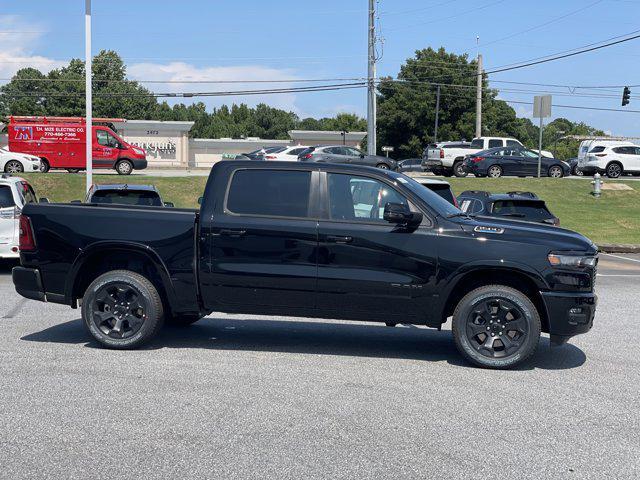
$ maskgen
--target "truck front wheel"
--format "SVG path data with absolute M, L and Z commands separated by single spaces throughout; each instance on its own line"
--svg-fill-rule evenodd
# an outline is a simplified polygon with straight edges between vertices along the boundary
M 513 288 L 500 285 L 491 285 L 476 289 L 464 296 L 455 309 L 453 316 L 452 331 L 457 348 L 468 361 L 480 367 L 500 369 L 511 368 L 529 359 L 534 353 L 539 342 L 541 327 L 540 317 L 536 308 L 526 295 Z
M 147 278 L 135 272 L 124 270 L 114 270 L 101 275 L 89 285 L 84 294 L 82 305 L 82 316 L 84 325 L 91 335 L 103 346 L 114 349 L 131 349 L 136 348 L 150 341 L 161 329 L 163 322 L 163 310 L 162 301 L 156 288 Z
M 133 170 L 133 164 L 128 160 L 119 160 L 116 165 L 115 168 L 118 174 L 123 175 L 130 175 Z

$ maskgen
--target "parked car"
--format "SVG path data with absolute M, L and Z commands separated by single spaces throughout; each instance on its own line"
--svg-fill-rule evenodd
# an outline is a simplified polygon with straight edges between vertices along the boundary
M 157 188 L 153 185 L 106 184 L 100 185 L 92 185 L 85 198 L 85 203 L 92 204 L 115 204 L 145 206 L 174 207 L 173 203 L 163 201 Z M 80 201 L 75 201 L 71 203 L 80 203 Z
M 279 153 L 283 151 L 288 147 L 285 146 L 278 146 L 274 147 L 263 147 L 259 149 L 255 150 L 251 152 L 240 154 L 252 160 L 265 160 L 265 155 L 270 154 L 275 154 Z
M 507 147 L 524 148 L 521 142 L 513 138 L 501 137 L 482 137 L 473 139 L 470 144 L 463 142 L 456 143 L 446 142 L 442 145 L 438 144 L 427 149 L 423 164 L 426 170 L 430 170 L 437 175 L 465 177 L 468 173 L 462 166 L 465 157 L 476 153 L 494 148 L 503 147 Z M 553 156 L 550 152 L 542 151 L 543 156 L 551 157 Z
M 580 169 L 578 167 L 578 161 L 579 161 L 577 157 L 566 160 L 570 167 L 571 171 L 571 175 L 578 176 L 584 176 L 584 172 Z
M 115 205 L 27 204 L 20 219 L 21 266 L 13 268 L 13 281 L 18 293 L 27 298 L 81 308 L 83 325 L 95 340 L 108 348 L 129 349 L 141 346 L 156 336 L 165 320 L 187 324 L 213 312 L 312 317 L 417 324 L 439 329 L 452 316 L 452 332 L 457 348 L 468 361 L 484 367 L 511 368 L 533 356 L 542 332 L 548 332 L 554 345 L 591 329 L 597 304 L 593 284 L 598 248 L 581 234 L 554 227 L 502 218 L 471 217 L 407 176 L 390 171 L 347 165 L 315 163 L 220 161 L 213 166 L 205 190 L 200 211 Z
M 264 159 L 270 161 L 268 160 L 287 161 L 297 161 L 299 154 L 306 150 L 309 146 L 296 145 L 298 146 L 291 146 L 285 147 L 285 149 L 279 152 L 268 153 L 264 155 Z
M 10 117 L 8 128 L 8 142 L 10 151 L 23 152 L 38 157 L 41 161 L 41 171 L 46 172 L 50 169 L 65 169 L 76 172 L 86 168 L 86 152 L 87 130 L 85 120 L 80 117 L 15 117 Z M 128 175 L 135 169 L 145 169 L 147 165 L 146 154 L 144 150 L 125 141 L 107 126 L 93 125 L 90 134 L 91 138 L 93 169 L 115 169 L 120 175 Z M 95 118 L 94 122 L 114 120 Z
M 34 190 L 25 179 L 18 177 L 14 177 L 4 173 L 0 178 L 0 259 L 9 258 L 19 258 L 19 220 L 22 210 L 27 203 L 38 203 Z M 47 203 L 46 197 L 40 200 Z
M 510 192 L 506 194 L 494 194 L 484 191 L 465 191 L 458 196 L 458 204 L 463 212 L 475 215 L 481 215 L 502 218 L 507 217 L 526 221 L 544 223 L 559 226 L 560 222 L 559 218 L 552 214 L 544 201 L 540 199 L 533 192 Z
M 625 174 L 631 174 L 636 175 L 640 174 L 640 147 L 632 144 L 620 145 L 602 145 L 597 143 L 587 154 L 579 164 L 580 170 L 588 175 L 592 175 L 596 173 L 605 174 L 611 178 L 618 178 Z
M 594 147 L 599 146 L 603 147 L 610 146 L 629 146 L 634 145 L 633 142 L 625 140 L 613 140 L 605 138 L 595 138 L 584 140 L 580 143 L 578 153 L 578 164 L 582 164 L 584 162 L 587 155 Z
M 40 172 L 41 164 L 40 158 L 33 155 L 9 151 L 7 148 L 1 147 L 0 150 L 0 171 L 12 174 L 27 172 Z
M 397 172 L 423 172 L 424 170 L 422 166 L 422 158 L 408 158 L 410 159 L 399 160 L 397 163 Z
M 538 153 L 523 147 L 500 147 L 479 152 L 466 157 L 463 162 L 463 167 L 465 171 L 479 177 L 488 177 L 496 178 L 505 175 L 511 175 L 524 177 L 529 176 L 537 176 L 538 170 Z M 553 158 L 541 157 L 541 176 L 546 176 L 557 178 L 570 175 L 570 166 L 565 162 Z
M 458 207 L 458 203 L 449 183 L 443 180 L 435 178 L 429 177 L 412 177 L 416 182 L 432 191 L 453 205 Z
M 298 160 L 304 162 L 313 162 L 332 163 L 370 166 L 388 170 L 397 170 L 397 162 L 390 158 L 384 156 L 372 155 L 368 155 L 353 147 L 339 145 L 335 146 L 318 146 L 310 147 L 299 154 Z

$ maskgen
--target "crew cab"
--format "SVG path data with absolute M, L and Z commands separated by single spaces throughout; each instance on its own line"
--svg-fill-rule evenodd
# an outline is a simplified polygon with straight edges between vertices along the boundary
M 92 338 L 108 348 L 125 349 L 138 347 L 153 339 L 165 321 L 188 324 L 213 312 L 311 317 L 422 325 L 439 329 L 451 316 L 453 337 L 462 356 L 480 367 L 511 368 L 534 355 L 541 332 L 548 332 L 554 344 L 591 329 L 597 304 L 593 288 L 597 259 L 597 247 L 583 235 L 556 227 L 501 219 L 482 219 L 469 216 L 433 192 L 400 173 L 361 166 L 297 162 L 220 161 L 211 170 L 199 211 L 158 207 L 72 204 L 27 204 L 22 212 L 20 240 L 21 265 L 12 271 L 17 292 L 27 298 L 81 307 L 83 323 Z
M 504 137 L 480 137 L 475 139 L 470 143 L 460 142 L 456 143 L 452 142 L 446 142 L 443 144 L 433 144 L 428 147 L 423 154 L 423 161 L 422 165 L 425 170 L 430 171 L 437 175 L 465 177 L 469 174 L 463 167 L 463 161 L 466 156 L 472 155 L 481 151 L 499 147 L 509 147 L 524 148 L 521 142 L 514 138 Z M 547 151 L 542 151 L 542 155 L 546 157 L 553 157 L 552 153 Z

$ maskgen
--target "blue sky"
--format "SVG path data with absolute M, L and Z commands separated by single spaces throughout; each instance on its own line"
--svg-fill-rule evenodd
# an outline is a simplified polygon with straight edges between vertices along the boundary
M 94 51 L 113 48 L 125 58 L 131 77 L 144 80 L 218 79 L 225 80 L 362 77 L 366 75 L 367 0 L 327 0 L 320 2 L 285 0 L 185 0 L 181 2 L 165 0 L 93 0 L 94 20 Z M 419 48 L 444 46 L 449 52 L 476 54 L 476 36 L 480 36 L 480 48 L 487 69 L 575 48 L 640 29 L 640 1 L 625 0 L 539 0 L 535 2 L 513 0 L 379 0 L 379 7 L 384 53 L 379 65 L 379 75 L 396 75 L 402 62 Z M 80 0 L 33 0 L 21 2 L 0 0 L 0 78 L 7 78 L 19 67 L 30 65 L 46 70 L 84 54 L 84 2 Z M 501 89 L 501 99 L 531 101 L 534 92 L 506 92 L 504 88 L 555 91 L 554 103 L 606 108 L 620 108 L 621 89 L 577 91 L 584 94 L 611 95 L 615 98 L 572 96 L 569 88 L 545 88 L 496 83 L 502 81 L 545 83 L 578 86 L 640 84 L 640 39 L 557 62 L 491 75 L 492 86 Z M 262 102 L 294 111 L 302 116 L 325 116 L 345 111 L 366 114 L 366 93 L 360 89 L 335 92 L 309 93 L 206 100 L 209 106 L 242 101 L 251 104 Z M 640 114 L 554 108 L 554 115 L 586 122 L 614 134 L 640 136 Z M 255 85 L 147 85 L 157 91 L 214 90 L 224 88 L 260 88 Z M 640 86 L 634 92 L 629 109 L 640 110 Z M 532 116 L 529 105 L 513 105 L 520 116 Z

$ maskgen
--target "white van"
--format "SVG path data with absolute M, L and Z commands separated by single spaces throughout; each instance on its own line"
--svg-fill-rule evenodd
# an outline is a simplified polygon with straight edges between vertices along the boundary
M 9 258 L 19 258 L 19 224 L 21 211 L 25 204 L 37 202 L 36 196 L 32 188 L 26 180 L 18 177 L 13 177 L 3 174 L 0 178 L 0 259 Z

